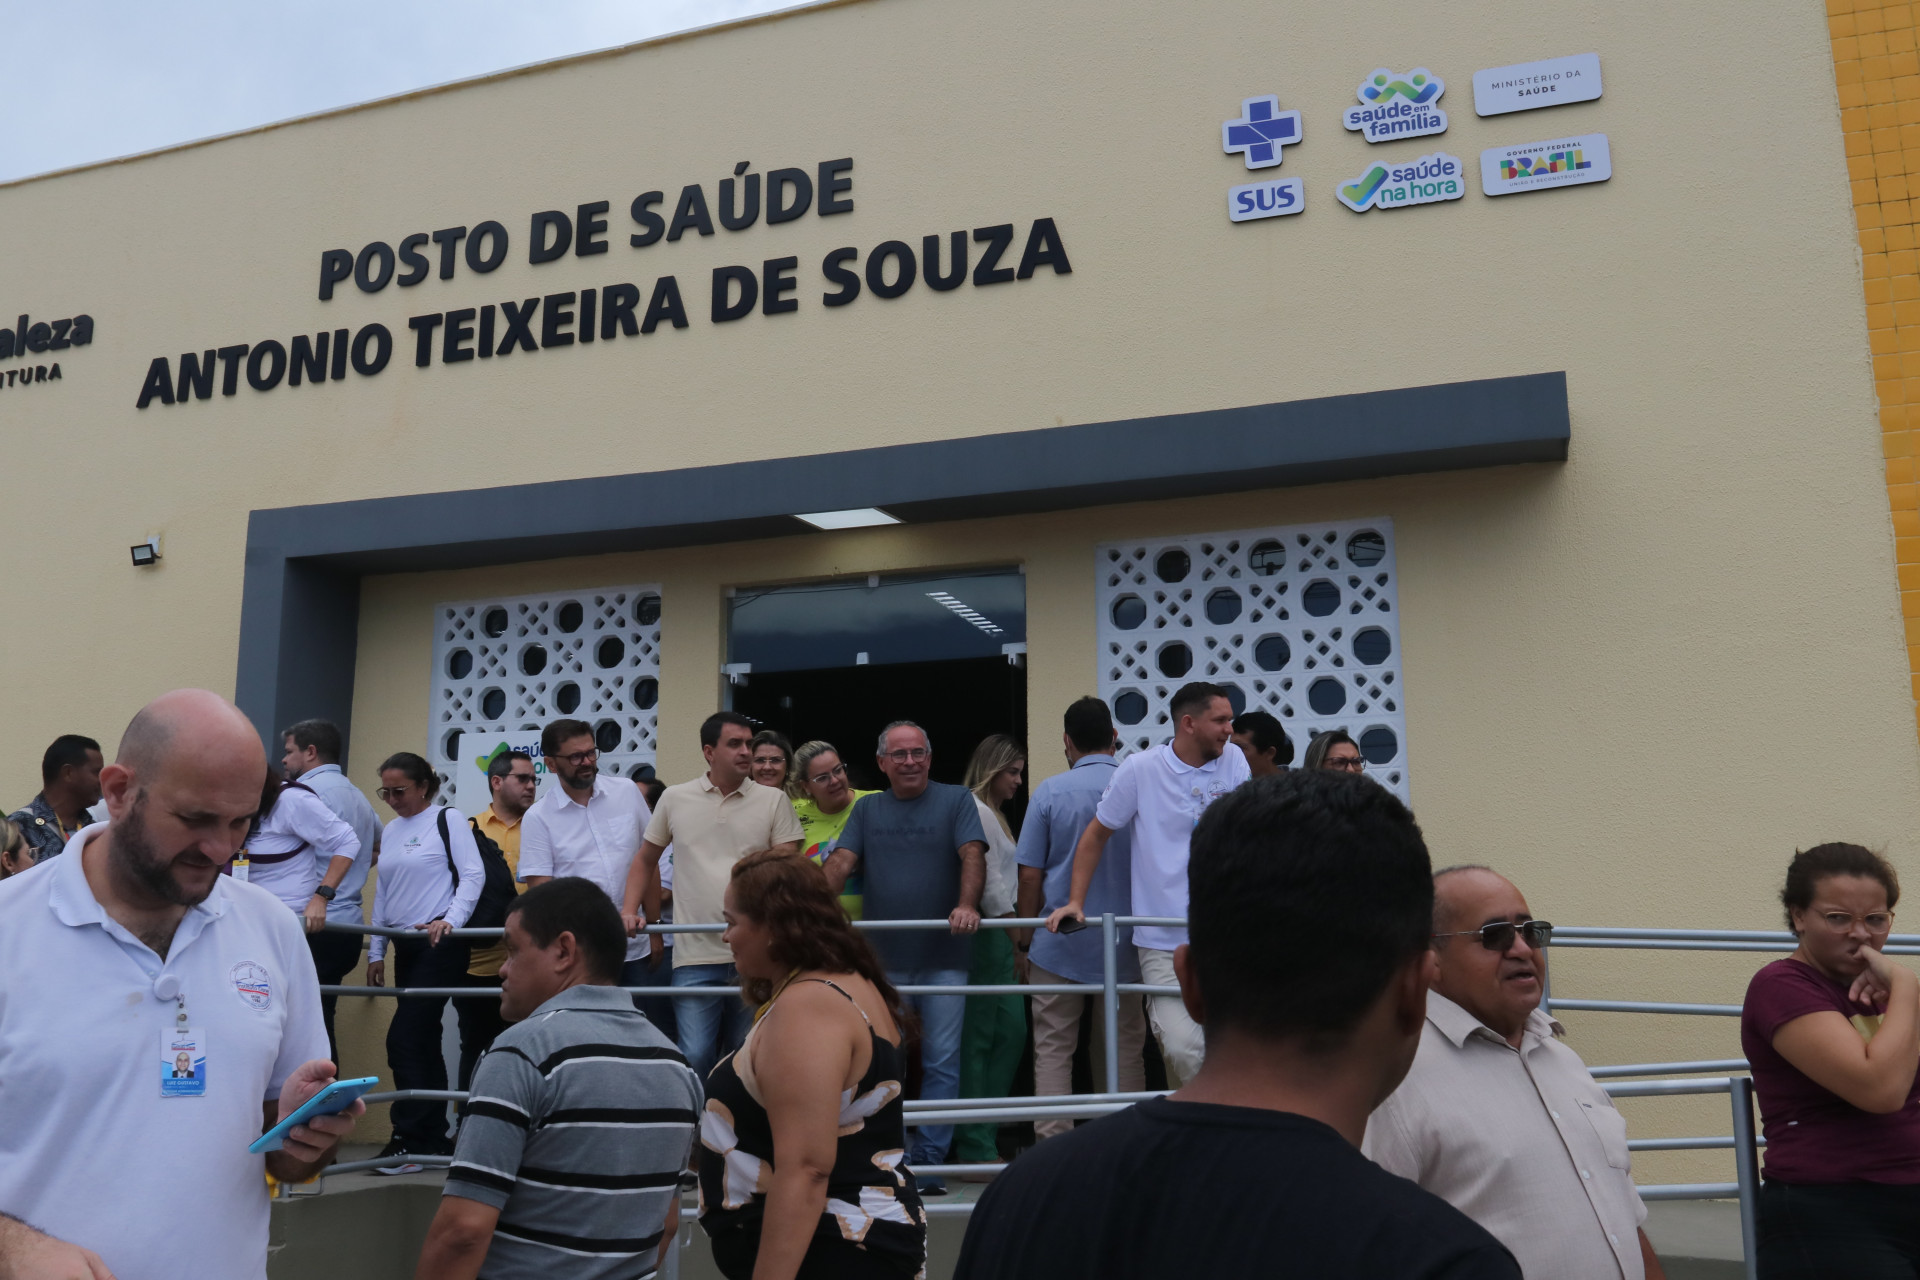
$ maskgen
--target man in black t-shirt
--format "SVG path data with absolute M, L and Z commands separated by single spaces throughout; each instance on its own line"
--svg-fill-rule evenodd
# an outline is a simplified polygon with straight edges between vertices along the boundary
M 1180 1092 L 1093 1122 L 1029 1150 L 994 1183 L 973 1213 L 954 1280 L 1155 1280 L 1167 1276 L 1273 1276 L 1296 1280 L 1520 1280 L 1516 1261 L 1490 1234 L 1440 1199 L 1372 1164 L 1357 1151 L 1369 1114 L 1405 1077 L 1419 1044 L 1431 971 L 1432 890 L 1428 854 L 1410 812 L 1388 792 L 1361 775 L 1294 771 L 1249 782 L 1210 807 L 1193 833 L 1189 866 L 1191 943 L 1174 954 L 1183 1001 L 1207 1037 L 1204 1066 Z

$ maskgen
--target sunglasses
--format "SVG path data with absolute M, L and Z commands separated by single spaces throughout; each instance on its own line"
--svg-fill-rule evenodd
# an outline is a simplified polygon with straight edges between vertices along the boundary
M 377 789 L 376 794 L 382 800 L 389 801 L 403 797 L 416 788 L 414 783 L 399 787 L 382 787 Z
M 1531 948 L 1539 949 L 1549 945 L 1554 925 L 1544 920 L 1530 920 L 1519 924 L 1507 921 L 1490 922 L 1479 929 L 1432 935 L 1436 938 L 1463 936 L 1477 936 L 1485 949 L 1495 952 L 1504 952 L 1512 947 L 1516 935 L 1523 936 Z

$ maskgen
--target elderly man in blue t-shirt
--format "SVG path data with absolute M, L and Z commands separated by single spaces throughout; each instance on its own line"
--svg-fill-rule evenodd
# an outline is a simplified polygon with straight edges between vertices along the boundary
M 1018 842 L 1018 915 L 1025 918 L 1045 917 L 1069 901 L 1075 850 L 1117 768 L 1117 737 L 1107 704 L 1090 695 L 1076 700 L 1065 712 L 1063 743 L 1070 769 L 1046 779 L 1034 790 Z M 1035 1094 L 1041 1097 L 1072 1093 L 1072 1063 L 1086 1001 L 1082 995 L 1033 994 Z M 1025 981 L 1040 985 L 1103 983 L 1105 971 L 1102 931 L 1096 927 L 1074 934 L 1021 930 L 1015 945 L 1026 961 Z M 1103 914 L 1128 915 L 1131 903 L 1131 831 L 1121 830 L 1110 839 L 1087 896 L 1085 911 L 1091 925 Z M 1129 1093 L 1144 1090 L 1145 1008 L 1140 995 L 1121 995 L 1117 1020 L 1118 1088 Z M 1141 981 L 1130 926 L 1117 930 L 1117 979 L 1123 983 Z M 1044 1139 L 1073 1129 L 1072 1119 L 1035 1121 L 1036 1137 Z
M 856 867 L 865 875 L 865 920 L 948 919 L 949 935 L 926 931 L 875 931 L 869 935 L 894 985 L 966 986 L 985 878 L 985 836 L 971 792 L 960 786 L 929 781 L 931 746 L 924 729 L 909 721 L 897 721 L 881 733 L 876 757 L 891 786 L 859 800 L 824 867 L 836 894 Z M 965 995 L 906 996 L 921 1023 L 924 1099 L 950 1100 L 958 1097 L 960 1048 L 965 1009 Z M 908 1153 L 908 1166 L 943 1163 L 952 1137 L 951 1125 L 919 1127 Z M 922 1195 L 946 1193 L 942 1179 L 922 1177 L 917 1180 Z

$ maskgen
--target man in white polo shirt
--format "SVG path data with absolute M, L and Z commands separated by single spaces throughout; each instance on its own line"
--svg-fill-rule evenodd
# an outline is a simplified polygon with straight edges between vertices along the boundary
M 630 870 L 651 814 L 640 790 L 625 778 L 599 776 L 598 757 L 592 726 L 578 719 L 559 719 L 547 725 L 542 734 L 542 748 L 548 772 L 557 783 L 527 809 L 521 825 L 518 878 L 530 887 L 555 877 L 580 876 L 600 887 L 617 908 L 622 900 Z M 645 938 L 630 939 L 621 986 L 641 985 L 639 971 L 649 955 Z
M 131 1280 L 264 1280 L 268 1243 L 266 1171 L 283 1180 L 304 1180 L 325 1164 L 363 1106 L 295 1128 L 282 1150 L 263 1157 L 247 1152 L 249 1143 L 333 1079 L 312 962 L 298 918 L 268 892 L 219 874 L 244 841 L 261 797 L 266 762 L 259 736 L 238 709 L 211 692 L 181 689 L 157 699 L 134 718 L 101 780 L 110 818 L 74 834 L 59 859 L 0 883 L 0 973 L 57 975 L 58 980 L 10 982 L 0 1015 L 0 1275 Z
M 1174 692 L 1168 708 L 1176 729 L 1172 742 L 1129 756 L 1116 771 L 1075 850 L 1069 901 L 1051 914 L 1047 927 L 1055 933 L 1066 919 L 1085 920 L 1085 902 L 1107 842 L 1122 828 L 1132 828 L 1132 910 L 1136 916 L 1184 918 L 1187 914 L 1189 838 L 1206 807 L 1250 779 L 1250 770 L 1243 752 L 1231 744 L 1233 711 L 1226 691 L 1211 683 L 1191 681 Z M 1204 1037 L 1178 996 L 1155 996 L 1149 1000 L 1149 1015 L 1172 1084 L 1193 1078 L 1204 1058 Z M 1188 941 L 1185 927 L 1135 926 L 1133 935 L 1145 984 L 1176 986 L 1172 952 Z
M 721 923 L 721 901 L 734 864 L 747 854 L 768 849 L 797 853 L 804 832 L 785 793 L 750 780 L 753 722 L 734 712 L 718 712 L 704 720 L 699 735 L 708 770 L 700 777 L 665 789 L 619 901 L 630 938 L 646 923 L 659 921 L 661 909 L 660 858 L 669 844 L 674 848 L 675 916 L 679 924 Z M 723 1052 L 741 1043 L 750 1024 L 747 1008 L 736 996 L 676 1000 L 677 1039 L 680 1052 L 703 1082 Z M 729 986 L 738 983 L 729 948 L 717 934 L 685 934 L 673 948 L 673 987 Z M 649 938 L 655 955 L 665 947 L 657 933 Z

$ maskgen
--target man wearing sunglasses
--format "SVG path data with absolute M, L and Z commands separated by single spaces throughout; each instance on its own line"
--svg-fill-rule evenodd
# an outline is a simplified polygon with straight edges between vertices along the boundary
M 1486 867 L 1461 866 L 1435 873 L 1434 944 L 1437 966 L 1418 1055 L 1404 1082 L 1371 1116 L 1362 1150 L 1376 1161 L 1453 1204 L 1503 1242 L 1519 1261 L 1526 1276 L 1570 1280 L 1664 1280 L 1664 1271 L 1640 1227 L 1647 1213 L 1632 1181 L 1625 1123 L 1576 1053 L 1558 1040 L 1565 1030 L 1540 1008 L 1552 925 L 1534 918 L 1518 888 Z

